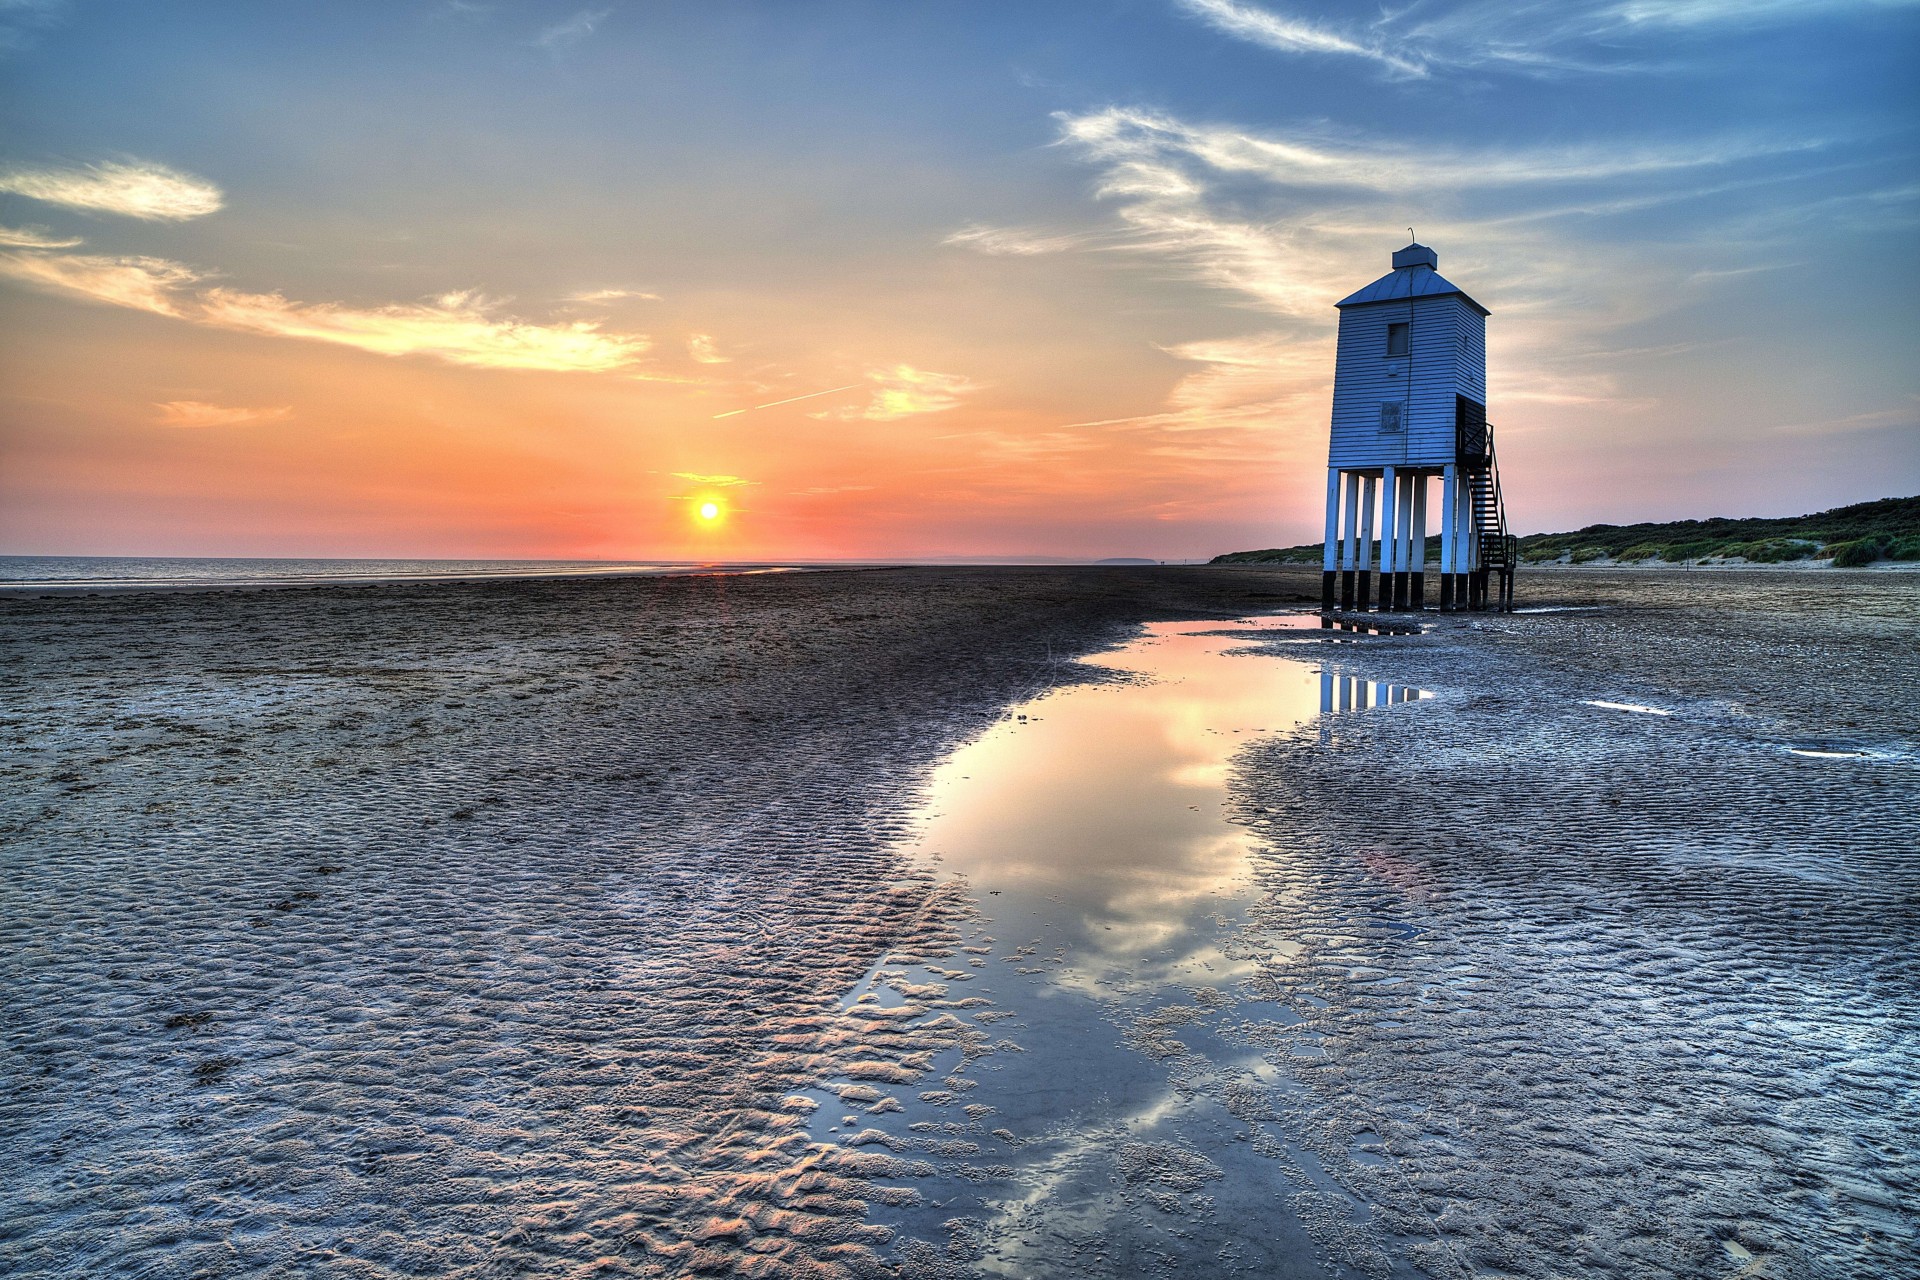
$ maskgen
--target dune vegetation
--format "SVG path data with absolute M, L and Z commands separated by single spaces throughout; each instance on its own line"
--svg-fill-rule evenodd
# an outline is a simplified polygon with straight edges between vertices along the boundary
M 1527 535 L 1519 538 L 1520 556 L 1528 564 L 1719 563 L 1778 564 L 1826 560 L 1836 567 L 1859 567 L 1886 561 L 1920 561 L 1920 499 L 1919 495 L 1860 503 L 1803 516 L 1779 518 L 1723 518 L 1625 525 L 1595 524 L 1576 531 Z M 1211 563 L 1315 563 L 1322 557 L 1321 543 L 1293 547 L 1230 553 L 1215 557 Z M 1438 559 L 1439 537 L 1428 537 L 1428 561 Z

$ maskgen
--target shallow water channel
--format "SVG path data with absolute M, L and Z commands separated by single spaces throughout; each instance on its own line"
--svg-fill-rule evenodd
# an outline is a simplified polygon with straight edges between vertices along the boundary
M 1263 1091 L 1289 1088 L 1286 1072 L 1250 1048 L 1226 1044 L 1182 1010 L 1220 1006 L 1253 963 L 1229 958 L 1220 947 L 1255 894 L 1247 864 L 1255 837 L 1228 819 L 1230 762 L 1248 741 L 1314 720 L 1417 699 L 1421 691 L 1345 677 L 1316 645 L 1296 657 L 1248 651 L 1249 639 L 1320 626 L 1316 616 L 1280 615 L 1238 621 L 1152 624 L 1125 647 L 1085 659 L 1119 678 L 1053 691 L 1024 704 L 941 766 L 928 791 L 918 854 L 942 874 L 964 876 L 982 912 L 963 950 L 936 966 L 880 967 L 848 1000 L 898 1004 L 901 990 L 941 983 L 994 1042 L 963 1060 L 949 1052 L 918 1085 L 881 1100 L 855 1085 L 845 1097 L 824 1093 L 812 1127 L 822 1141 L 888 1145 L 903 1157 L 930 1160 L 939 1172 L 917 1181 L 920 1204 L 876 1212 L 909 1239 L 936 1243 L 942 1263 L 965 1263 L 998 1275 L 1328 1275 L 1288 1197 L 1295 1193 L 1347 1199 L 1302 1151 L 1274 1159 L 1279 1133 L 1259 1134 L 1211 1099 L 1221 1081 L 1187 1079 L 1164 1037 L 1172 1035 Z M 1355 1201 L 1342 1214 L 1365 1216 Z

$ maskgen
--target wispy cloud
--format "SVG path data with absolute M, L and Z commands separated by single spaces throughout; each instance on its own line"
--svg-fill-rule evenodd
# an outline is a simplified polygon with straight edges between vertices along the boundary
M 342 345 L 385 356 L 425 356 L 470 367 L 568 372 L 603 372 L 623 369 L 639 359 L 651 346 L 644 335 L 602 332 L 594 322 L 538 323 L 499 314 L 500 306 L 472 292 L 449 293 L 427 302 L 361 307 L 293 301 L 277 293 L 249 293 L 223 288 L 190 291 L 205 275 L 176 262 L 152 257 L 113 257 L 58 253 L 0 252 L 0 275 L 44 291 L 85 301 L 146 311 L 209 326 Z
M 1178 0 L 1180 6 L 1225 34 L 1283 52 L 1329 54 L 1366 58 L 1402 76 L 1424 76 L 1428 73 L 1424 63 L 1389 51 L 1373 42 L 1353 37 L 1308 21 L 1230 0 Z
M 1238 338 L 1190 342 L 1166 348 L 1168 354 L 1195 367 L 1176 383 L 1162 411 L 1123 418 L 1065 424 L 1052 433 L 1059 439 L 1086 439 L 1071 433 L 1097 430 L 1129 437 L 1136 448 L 1156 458 L 1192 463 L 1236 463 L 1269 467 L 1303 447 L 1308 438 L 1288 435 L 1284 429 L 1307 414 L 1318 418 L 1330 389 L 1331 358 L 1326 341 L 1305 340 L 1291 331 L 1271 331 Z
M 532 41 L 535 45 L 552 53 L 557 53 L 578 44 L 593 34 L 599 25 L 611 16 L 612 9 L 585 9 L 574 14 L 565 20 L 541 31 Z
M 649 348 L 649 340 L 638 335 L 602 333 L 592 322 L 539 324 L 496 315 L 497 306 L 470 292 L 449 293 L 430 302 L 363 308 L 294 302 L 278 294 L 252 294 L 213 288 L 202 295 L 198 319 L 215 326 L 339 344 L 386 356 L 425 355 L 456 364 L 477 367 L 568 372 L 598 372 L 618 369 L 633 362 Z
M 264 407 L 224 406 L 200 401 L 181 400 L 156 403 L 154 407 L 159 411 L 157 420 L 161 425 L 179 428 L 200 428 L 251 425 L 282 420 L 291 414 L 291 406 Z
M 1205 420 L 1227 411 L 1253 410 L 1277 414 L 1309 402 L 1317 407 L 1329 385 L 1330 363 L 1325 342 L 1303 342 L 1289 332 L 1265 332 L 1243 337 L 1186 342 L 1166 348 L 1168 354 L 1200 367 L 1182 378 L 1168 398 L 1170 409 Z
M 1170 161 L 1196 162 L 1220 173 L 1252 176 L 1277 185 L 1323 189 L 1352 189 L 1405 196 L 1471 188 L 1528 187 L 1651 176 L 1724 165 L 1751 158 L 1816 149 L 1822 140 L 1758 135 L 1707 139 L 1683 144 L 1632 144 L 1613 139 L 1595 143 L 1532 148 L 1468 149 L 1337 140 L 1302 131 L 1277 137 L 1227 125 L 1192 124 L 1169 115 L 1135 108 L 1113 107 L 1080 115 L 1058 114 L 1063 140 L 1114 166 L 1102 193 L 1123 196 L 1188 196 L 1201 192 L 1193 176 L 1168 166 Z
M 892 421 L 912 416 L 949 410 L 958 406 L 963 396 L 977 390 L 977 386 L 966 376 L 917 369 L 907 364 L 896 365 L 869 371 L 867 378 L 873 389 L 866 404 L 825 411 L 809 415 L 821 419 Z
M 750 412 L 784 405 L 850 390 L 865 385 L 859 382 L 805 393 L 755 405 L 730 410 L 713 415 L 714 420 L 729 418 Z
M 814 486 L 800 490 L 790 491 L 790 496 L 824 496 L 842 493 L 861 492 L 871 491 L 876 487 L 871 485 L 841 485 L 839 486 Z
M 0 53 L 20 50 L 31 44 L 35 34 L 55 24 L 68 6 L 65 0 L 0 0 Z
M 732 475 L 675 472 L 671 473 L 674 477 L 712 488 L 725 488 L 755 485 L 759 482 Z
M 183 221 L 214 213 L 224 205 L 221 189 L 201 179 L 149 161 L 104 163 L 74 168 L 14 168 L 0 172 L 0 191 L 85 211 L 112 213 L 146 220 Z
M 1049 234 L 1016 227 L 998 227 L 975 224 L 944 237 L 941 243 L 948 246 L 968 248 L 991 256 L 1033 256 L 1061 252 L 1080 246 L 1088 238 L 1082 234 Z
M 1907 431 L 1920 429 L 1920 396 L 1909 397 L 1907 405 L 1832 418 L 1777 425 L 1771 428 L 1772 433 L 1796 436 L 1821 436 L 1897 428 Z
M 1475 241 L 1503 245 L 1502 261 L 1490 265 L 1507 306 L 1531 307 L 1576 291 L 1614 301 L 1630 290 L 1650 294 L 1664 266 L 1644 253 L 1628 253 L 1591 236 L 1578 243 L 1553 220 L 1574 210 L 1590 212 L 1589 190 L 1639 191 L 1651 197 L 1751 161 L 1817 149 L 1813 141 L 1759 137 L 1660 144 L 1569 145 L 1556 148 L 1465 149 L 1318 136 L 1312 132 L 1266 133 L 1215 124 L 1193 124 L 1162 113 L 1116 107 L 1060 119 L 1062 141 L 1102 168 L 1098 193 L 1112 205 L 1128 235 L 1110 243 L 1114 251 L 1151 254 L 1183 264 L 1196 280 L 1239 294 L 1259 309 L 1317 322 L 1337 298 L 1357 286 L 1352 265 L 1362 245 L 1376 245 L 1412 208 L 1446 224 L 1422 231 L 1452 230 L 1456 243 Z M 1698 259 L 1691 269 L 1709 269 L 1717 263 Z
M 90 255 L 35 253 L 0 253 L 0 274 L 42 291 L 85 301 L 130 308 L 170 316 L 182 316 L 180 291 L 203 277 L 181 264 L 153 257 L 113 257 Z
M 1515 4 L 1507 0 L 1427 1 L 1383 9 L 1369 21 L 1338 26 L 1238 0 L 1175 0 L 1175 5 L 1225 35 L 1280 52 L 1369 60 L 1396 78 L 1419 79 L 1444 71 L 1502 71 L 1530 76 L 1590 75 L 1653 70 L 1671 56 L 1663 41 L 1687 30 L 1756 28 L 1782 25 L 1836 14 L 1911 7 L 1916 0 L 1562 0 L 1553 4 Z
M 1688 26 L 1713 24 L 1752 25 L 1776 23 L 1842 12 L 1913 7 L 1914 0 L 1627 0 L 1621 3 L 1606 3 L 1592 7 L 1599 13 L 1626 23 L 1668 26 Z
M 59 237 L 40 228 L 16 228 L 0 226 L 0 246 L 42 249 L 58 249 L 75 247 L 85 243 L 82 239 L 75 237 Z
M 620 288 L 604 288 L 579 292 L 566 296 L 565 301 L 587 304 L 598 304 L 629 299 L 640 300 L 660 300 L 661 296 L 656 293 Z
M 731 358 L 720 354 L 712 336 L 704 333 L 693 333 L 688 336 L 687 343 L 689 355 L 694 361 L 704 364 L 716 364 L 729 363 Z
M 1676 281 L 1710 282 L 1749 266 L 1762 236 L 1709 235 L 1657 245 L 1605 235 L 1602 207 L 1630 198 L 1635 209 L 1705 189 L 1729 190 L 1761 171 L 1774 175 L 1813 172 L 1817 141 L 1764 136 L 1477 149 L 1333 135 L 1314 129 L 1264 131 L 1187 121 L 1163 112 L 1115 107 L 1060 117 L 1060 142 L 1098 168 L 1097 194 L 1114 211 L 1115 225 L 1099 238 L 1100 252 L 1170 266 L 1269 318 L 1251 336 L 1169 345 L 1167 352 L 1198 367 L 1179 382 L 1162 412 L 1129 420 L 1146 430 L 1189 431 L 1204 423 L 1300 420 L 1324 398 L 1331 305 L 1380 271 L 1412 210 L 1428 243 L 1469 248 L 1472 256 L 1446 269 L 1504 317 L 1494 334 L 1502 400 L 1632 412 L 1649 406 L 1581 357 L 1594 348 L 1620 346 L 1615 331 L 1677 305 Z

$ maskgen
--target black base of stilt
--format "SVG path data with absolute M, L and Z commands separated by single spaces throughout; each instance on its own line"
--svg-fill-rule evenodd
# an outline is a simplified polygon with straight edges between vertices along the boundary
M 1331 570 L 1324 570 L 1323 574 L 1322 589 L 1322 610 L 1330 611 L 1335 607 L 1336 593 L 1336 572 Z
M 1349 611 L 1353 609 L 1355 601 L 1355 571 L 1351 569 L 1341 570 L 1340 605 L 1341 610 Z
M 1439 576 L 1439 609 L 1443 612 L 1453 612 L 1455 607 L 1455 574 L 1442 572 Z
M 1409 606 L 1412 611 L 1425 611 L 1425 575 L 1423 571 L 1415 571 L 1410 575 Z
M 1371 570 L 1357 570 L 1356 575 L 1356 609 L 1361 612 L 1369 611 L 1371 604 L 1372 574 Z

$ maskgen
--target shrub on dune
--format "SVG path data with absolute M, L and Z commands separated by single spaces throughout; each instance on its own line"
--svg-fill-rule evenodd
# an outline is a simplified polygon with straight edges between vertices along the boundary
M 1881 559 L 1894 540 L 1884 535 L 1876 534 L 1858 539 L 1829 545 L 1826 549 L 1831 555 L 1833 567 L 1862 567 Z
M 1807 558 L 1814 551 L 1815 544 L 1802 539 L 1778 538 L 1730 545 L 1722 549 L 1718 554 L 1727 557 L 1737 557 L 1755 563 L 1772 564 Z

